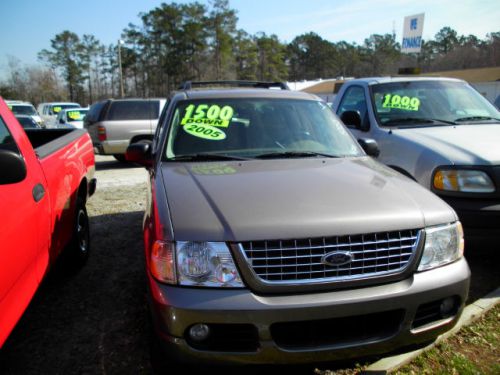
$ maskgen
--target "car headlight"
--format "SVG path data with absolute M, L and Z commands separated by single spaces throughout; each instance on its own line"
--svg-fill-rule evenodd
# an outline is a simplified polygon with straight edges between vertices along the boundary
M 455 261 L 463 256 L 464 248 L 463 230 L 460 221 L 452 224 L 424 229 L 426 233 L 425 245 L 418 269 L 418 271 L 422 271 L 441 266 Z
M 180 285 L 214 287 L 243 287 L 242 281 L 231 254 L 226 244 L 219 242 L 176 242 L 177 256 L 178 281 Z
M 233 260 L 232 256 L 226 244 L 217 242 L 174 242 L 156 241 L 153 245 L 150 255 L 150 270 L 153 276 L 158 280 L 165 283 L 192 286 L 215 287 L 244 287 L 241 278 Z
M 491 179 L 485 172 L 478 170 L 443 169 L 436 171 L 434 176 L 433 185 L 436 190 L 455 192 L 487 193 L 495 192 L 495 187 Z

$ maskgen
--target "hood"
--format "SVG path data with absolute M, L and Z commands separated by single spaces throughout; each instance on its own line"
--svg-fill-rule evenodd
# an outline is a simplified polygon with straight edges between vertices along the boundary
M 174 240 L 221 241 L 237 241 L 304 238 L 421 228 L 457 220 L 454 212 L 440 199 L 414 182 L 367 157 L 348 159 L 303 159 L 257 160 L 238 162 L 174 163 L 162 162 L 161 171 L 170 211 Z
M 437 152 L 450 161 L 450 164 L 465 165 L 500 165 L 500 124 L 476 124 L 474 125 L 440 126 L 404 129 L 394 129 L 393 133 L 398 136 L 420 144 L 431 150 Z

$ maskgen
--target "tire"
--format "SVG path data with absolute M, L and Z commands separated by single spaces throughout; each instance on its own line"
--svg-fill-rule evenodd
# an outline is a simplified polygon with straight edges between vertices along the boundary
M 124 154 L 113 154 L 113 157 L 118 161 L 122 163 L 126 163 L 127 162 Z
M 82 267 L 88 260 L 90 249 L 90 229 L 88 216 L 84 201 L 81 197 L 78 197 L 76 202 L 75 219 L 73 234 L 67 249 L 68 262 L 77 268 Z

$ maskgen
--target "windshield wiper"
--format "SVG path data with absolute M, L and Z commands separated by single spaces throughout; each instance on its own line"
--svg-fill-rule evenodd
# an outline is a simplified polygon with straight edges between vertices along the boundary
M 444 124 L 448 124 L 455 125 L 455 122 L 446 120 L 439 119 L 423 118 L 405 117 L 403 118 L 394 118 L 387 121 L 383 123 L 383 125 L 394 124 L 440 124 L 438 123 Z
M 498 118 L 494 118 L 486 116 L 470 116 L 468 117 L 464 117 L 456 119 L 455 122 L 475 121 L 490 120 L 500 121 L 500 119 Z
M 197 153 L 195 154 L 190 154 L 180 155 L 165 159 L 168 161 L 210 161 L 231 160 L 249 160 L 249 158 L 224 154 L 216 153 Z
M 284 151 L 280 152 L 274 152 L 261 154 L 254 157 L 257 159 L 263 159 L 284 158 L 289 158 L 312 157 L 319 157 L 336 158 L 340 157 L 335 155 L 310 151 Z

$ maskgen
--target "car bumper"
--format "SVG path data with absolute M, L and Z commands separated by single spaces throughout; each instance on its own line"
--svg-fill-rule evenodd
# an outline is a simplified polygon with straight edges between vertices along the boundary
M 454 263 L 437 269 L 415 274 L 410 278 L 394 283 L 363 288 L 311 294 L 268 296 L 256 295 L 247 289 L 236 289 L 228 290 L 178 287 L 161 284 L 149 276 L 150 305 L 155 329 L 165 355 L 180 361 L 245 364 L 282 364 L 322 362 L 389 352 L 397 348 L 430 341 L 453 326 L 459 318 L 468 294 L 470 271 L 464 258 Z M 456 309 L 451 317 L 421 320 L 431 305 L 452 296 L 456 302 Z M 212 340 L 213 346 L 196 343 L 188 338 L 187 333 L 192 326 L 199 323 L 208 324 L 218 336 Z M 331 327 L 337 327 L 339 335 L 323 333 L 331 331 Z M 248 348 L 243 350 L 239 339 L 248 341 Z M 251 338 L 255 331 L 255 339 Z M 250 345 L 251 340 L 257 341 Z
M 500 238 L 500 203 L 496 200 L 482 200 L 455 198 L 440 196 L 447 203 L 456 211 L 464 228 L 464 233 L 466 238 L 476 237 L 481 238 Z
M 94 151 L 99 154 L 104 155 L 126 154 L 125 153 L 129 143 L 126 139 L 122 141 L 105 141 L 98 143 L 94 143 Z

